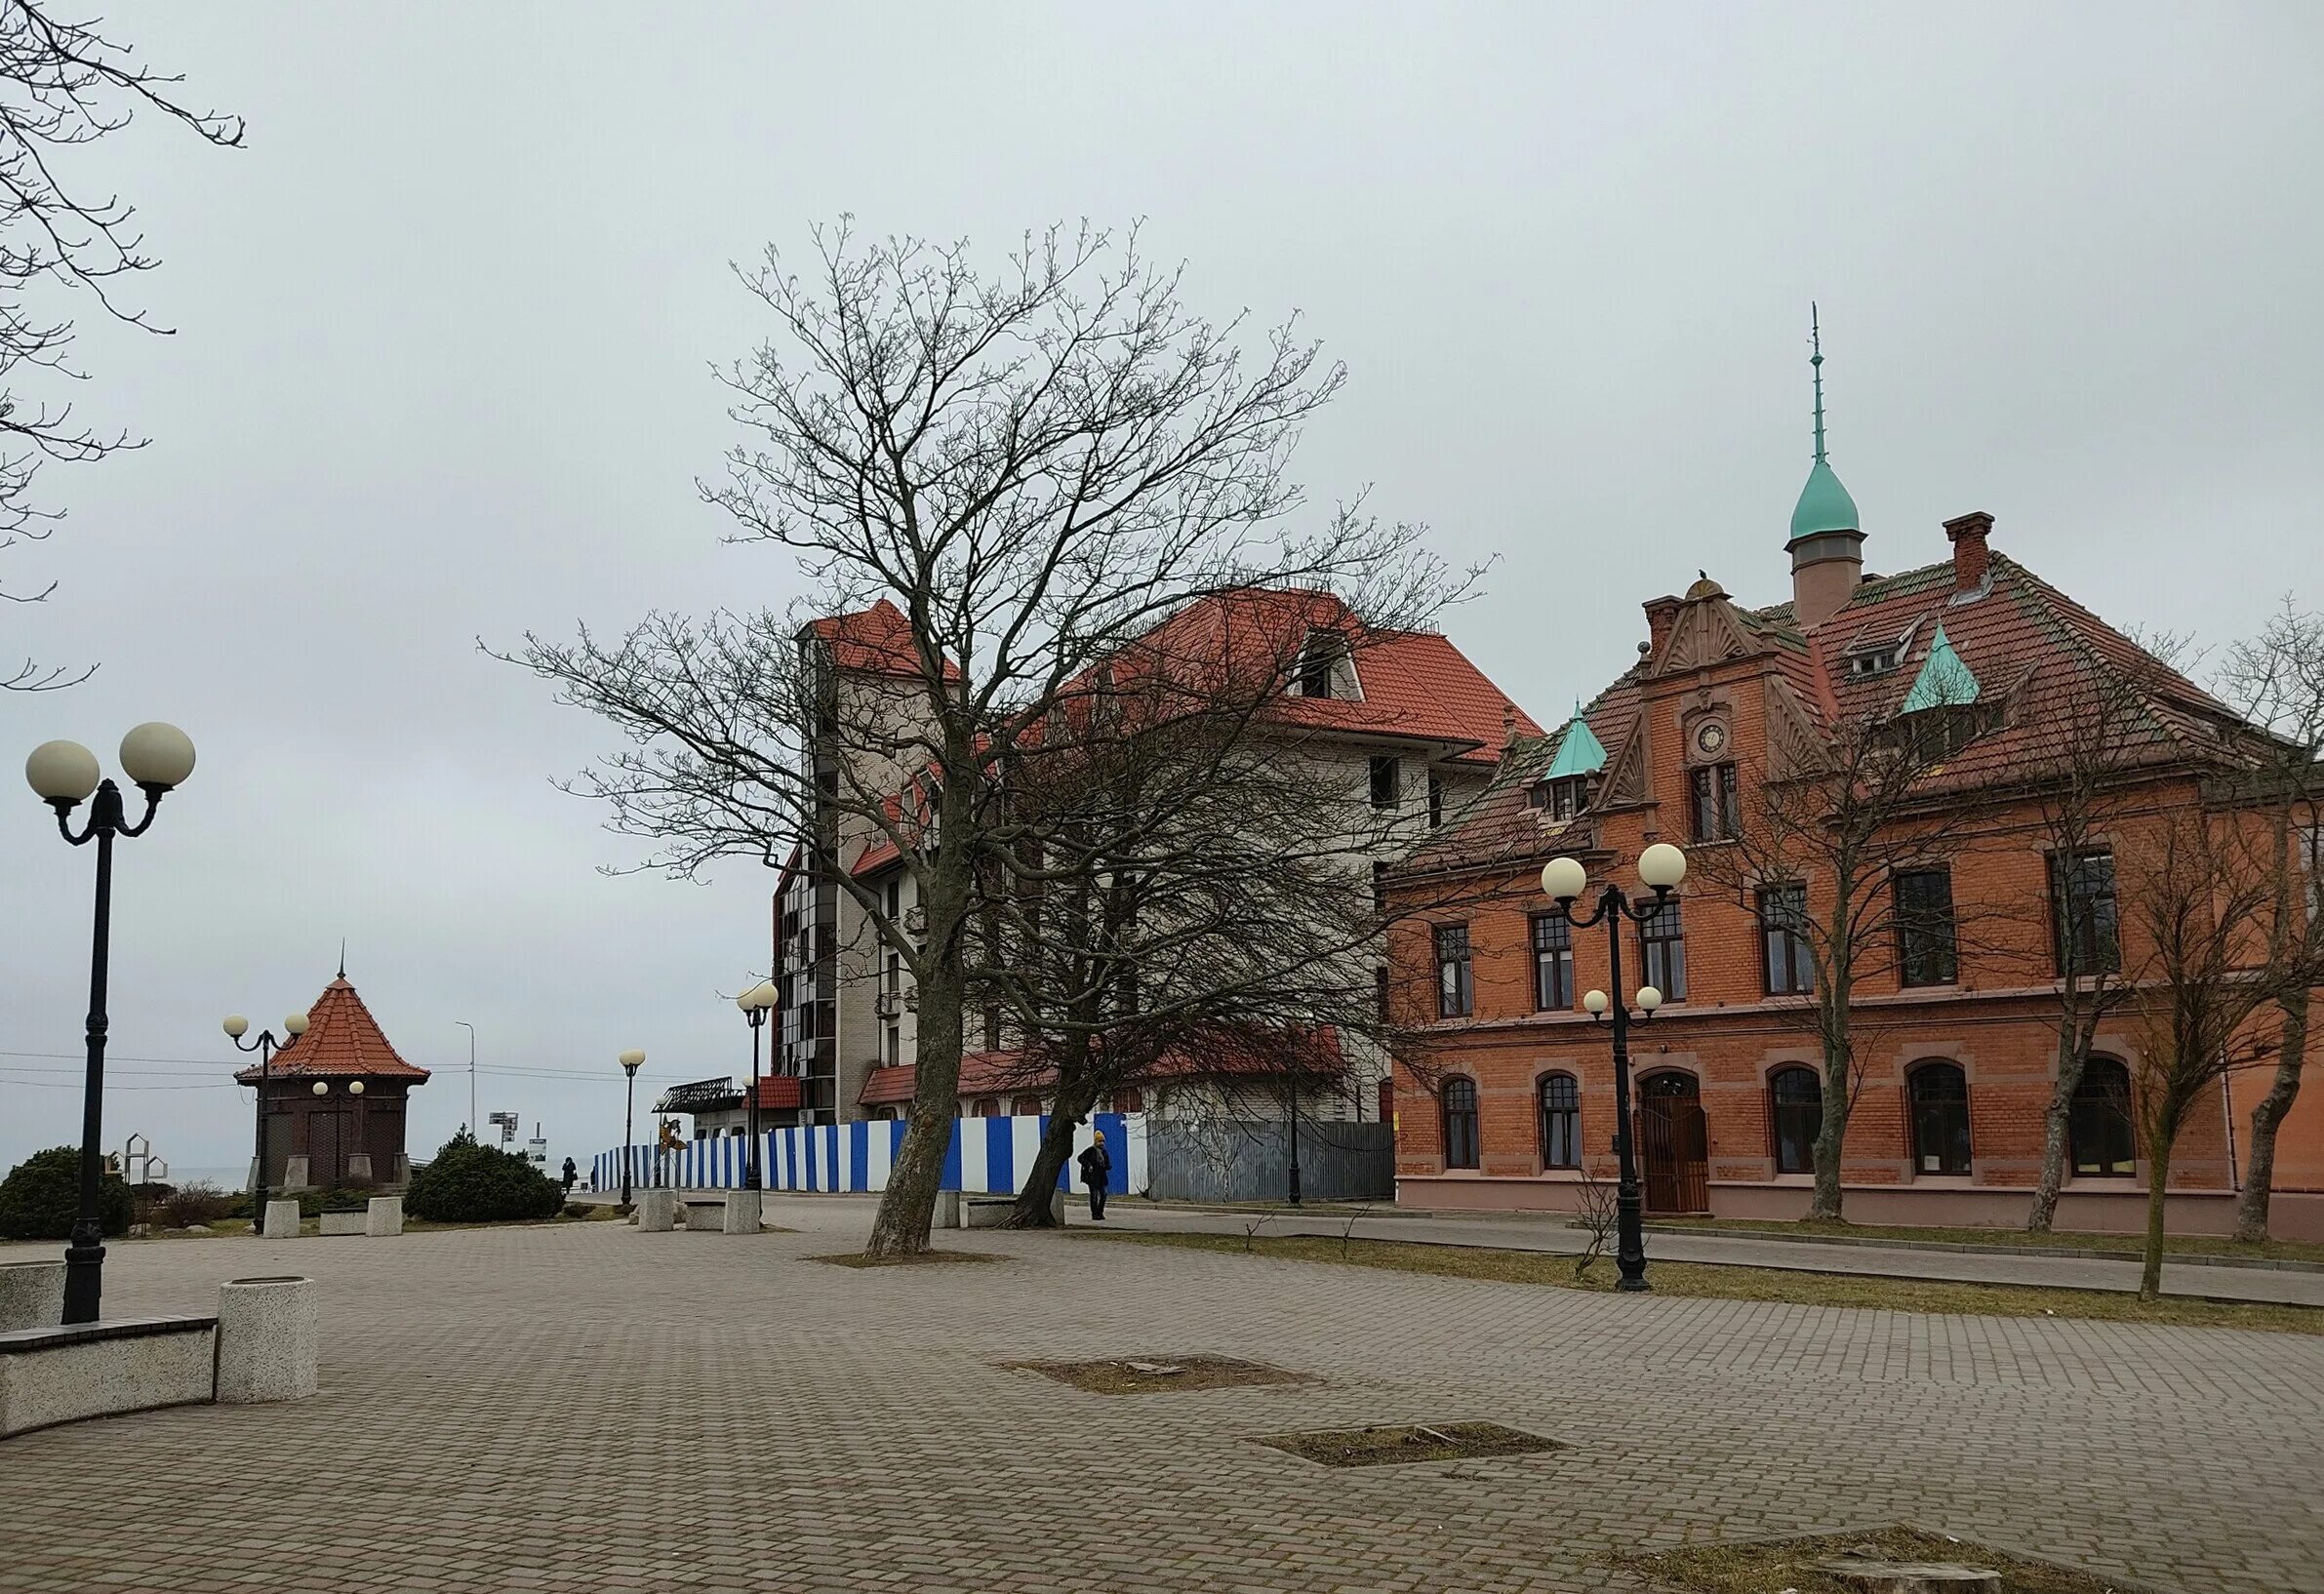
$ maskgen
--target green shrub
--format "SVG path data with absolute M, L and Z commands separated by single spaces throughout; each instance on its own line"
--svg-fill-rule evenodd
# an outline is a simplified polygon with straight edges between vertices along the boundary
M 21 1240 L 67 1240 L 78 1210 L 79 1153 L 72 1147 L 58 1147 L 34 1153 L 0 1181 L 0 1237 Z M 116 1175 L 106 1175 L 100 1183 L 100 1215 L 102 1232 L 110 1237 L 125 1233 L 132 1221 L 133 1197 L 126 1183 Z
M 162 1227 L 180 1227 L 212 1224 L 228 1216 L 234 1204 L 234 1199 L 208 1182 L 196 1181 L 174 1190 L 154 1207 L 149 1220 Z
M 560 1187 L 519 1155 L 480 1144 L 463 1130 L 442 1147 L 436 1157 L 414 1175 L 405 1199 L 411 1216 L 439 1223 L 544 1219 L 557 1215 L 565 1203 Z

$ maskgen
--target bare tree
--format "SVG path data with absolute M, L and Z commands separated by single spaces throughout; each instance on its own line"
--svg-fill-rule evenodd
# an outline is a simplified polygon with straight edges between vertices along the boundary
M 1783 981 L 1801 989 L 1773 1001 L 1816 1040 L 1822 1062 L 1822 1119 L 1812 1153 L 1815 1180 L 1809 1218 L 1841 1220 L 1844 1139 L 1862 1087 L 1863 1060 L 1876 1051 L 1877 1012 L 1857 1001 L 1863 979 L 1896 965 L 1901 932 L 1913 932 L 1927 956 L 1950 966 L 1967 946 L 1982 943 L 1988 918 L 1973 903 L 1940 915 L 1901 900 L 1895 879 L 1903 871 L 1945 865 L 1983 834 L 1985 822 L 1977 777 L 1961 778 L 1952 768 L 1965 748 L 1995 723 L 1988 706 L 1962 700 L 1893 717 L 1842 718 L 1825 728 L 1813 747 L 1795 747 L 1740 781 L 1731 805 L 1714 817 L 1725 835 L 1689 853 L 1699 888 L 1729 895 L 1756 919 L 1764 957 L 1783 963 Z
M 2311 984 L 2317 976 L 2304 936 L 2279 936 L 2273 923 L 2282 872 L 2267 826 L 2242 809 L 2218 810 L 2189 805 L 2155 815 L 2128 833 L 2118 852 L 2125 944 L 2134 950 L 2134 1020 L 2140 1041 L 2135 1082 L 2138 1114 L 2149 1170 L 2147 1216 L 2141 1297 L 2159 1295 L 2169 1173 L 2176 1141 L 2192 1114 L 2226 1076 L 2264 1061 L 2279 1045 L 2278 1029 L 2258 1020 L 2289 991 Z
M 2246 719 L 2273 734 L 2268 758 L 2257 780 L 2253 798 L 2266 816 L 2273 881 L 2270 922 L 2278 940 L 2271 957 L 2320 960 L 2324 919 L 2318 903 L 2319 758 L 2324 756 L 2324 615 L 2301 610 L 2288 598 L 2257 637 L 2230 649 L 2220 674 L 2224 697 Z M 2250 1149 L 2238 1205 L 2236 1239 L 2255 1243 L 2267 1239 L 2277 1130 L 2297 1097 L 2309 1040 L 2311 988 L 2295 980 L 2281 992 L 2275 1070 L 2266 1092 L 2253 1107 Z
M 661 842 L 661 864 L 686 873 L 722 855 L 779 860 L 793 847 L 853 899 L 918 988 L 917 1074 L 909 1120 L 867 1246 L 873 1255 L 923 1251 L 956 1105 L 975 929 L 987 892 L 1029 866 L 1010 820 L 1004 770 L 1022 750 L 1075 734 L 1058 705 L 1164 616 L 1204 595 L 1254 586 L 1414 590 L 1435 580 L 1416 531 L 1342 510 L 1309 532 L 1289 527 L 1304 500 L 1285 472 L 1300 428 L 1343 380 L 1287 323 L 1255 336 L 1240 317 L 1214 325 L 1182 305 L 1179 271 L 1154 267 L 1130 235 L 1060 227 L 1026 240 L 998 271 L 980 271 L 965 245 L 861 240 L 845 221 L 816 233 L 811 272 L 798 277 L 776 251 L 742 279 L 775 319 L 778 337 L 729 373 L 737 420 L 754 436 L 704 496 L 735 518 L 739 538 L 787 549 L 807 583 L 799 618 L 890 608 L 886 638 L 836 640 L 877 654 L 867 686 L 836 680 L 849 660 L 798 644 L 800 627 L 773 617 L 652 618 L 616 643 L 528 641 L 517 659 L 626 732 L 633 745 L 576 785 L 611 803 L 615 827 Z M 894 848 L 914 884 L 925 929 L 899 922 L 849 868 L 865 840 Z
M 96 432 L 74 418 L 71 404 L 21 397 L 20 386 L 35 370 L 68 380 L 84 379 L 70 362 L 74 321 L 31 302 L 43 286 L 86 294 L 116 320 L 156 333 L 168 333 L 114 298 L 119 279 L 158 265 L 136 229 L 134 208 L 116 194 L 97 198 L 66 183 L 60 154 L 121 130 L 139 110 L 157 112 L 216 145 L 240 145 L 242 120 L 191 108 L 175 98 L 180 78 L 158 73 L 136 60 L 133 49 L 101 32 L 99 20 L 61 21 L 34 0 L 0 0 L 0 551 L 46 537 L 62 512 L 39 508 L 31 492 L 38 467 L 46 460 L 84 462 L 143 444 L 126 433 Z M 42 691 L 72 684 L 89 674 L 25 660 L 0 671 L 0 690 Z M 22 593 L 0 588 L 0 600 L 38 603 L 55 589 L 52 584 Z

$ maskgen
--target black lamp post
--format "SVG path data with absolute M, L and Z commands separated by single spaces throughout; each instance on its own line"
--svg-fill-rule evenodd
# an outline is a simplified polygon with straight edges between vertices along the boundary
M 751 1032 L 751 1066 L 749 1092 L 746 1102 L 746 1133 L 748 1137 L 743 1187 L 749 1190 L 762 1190 L 759 1103 L 760 1036 L 770 1011 L 776 1004 L 777 994 L 772 982 L 761 981 L 743 992 L 737 1000 Z
M 103 1250 L 100 1205 L 103 1162 L 100 1150 L 104 1051 L 108 1026 L 106 1007 L 112 847 L 115 837 L 139 837 L 150 826 L 160 799 L 189 777 L 196 759 L 191 740 L 175 726 L 149 721 L 125 735 L 118 753 L 124 774 L 145 796 L 144 814 L 135 825 L 128 824 L 120 787 L 102 777 L 96 757 L 79 743 L 60 739 L 41 744 L 26 758 L 26 781 L 55 810 L 60 833 L 74 847 L 94 840 L 98 846 L 89 1011 L 86 1022 L 86 1065 L 77 1213 L 65 1254 L 64 1324 L 90 1323 L 99 1320 Z M 84 827 L 76 834 L 68 820 L 73 809 L 95 796 Z
M 261 1058 L 257 1094 L 256 1169 L 253 1191 L 253 1236 L 262 1233 L 268 1192 L 267 1158 L 269 1086 L 271 1082 L 270 1065 L 273 1053 L 294 1043 L 308 1028 L 308 1016 L 303 1013 L 293 1013 L 282 1021 L 289 1040 L 278 1041 L 270 1030 L 261 1030 L 256 1039 L 246 1045 L 243 1039 L 248 1030 L 248 1019 L 238 1014 L 223 1019 L 222 1028 L 239 1051 L 256 1051 Z
M 1299 1101 L 1300 1080 L 1296 1069 L 1286 1077 L 1288 1144 L 1287 1195 L 1289 1206 L 1297 1207 L 1302 1204 L 1301 1172 L 1299 1161 Z
M 1576 916 L 1573 905 L 1587 888 L 1587 873 L 1579 859 L 1555 857 L 1542 871 L 1542 886 L 1568 924 L 1584 929 L 1604 921 L 1608 930 L 1611 985 L 1618 994 L 1623 988 L 1621 938 L 1623 923 L 1644 924 L 1663 909 L 1687 871 L 1684 853 L 1666 842 L 1645 848 L 1638 864 L 1640 880 L 1655 892 L 1651 902 L 1634 903 L 1618 884 L 1607 884 L 1594 910 L 1584 918 Z M 1629 1007 L 1618 995 L 1611 1003 L 1604 991 L 1590 990 L 1583 1002 L 1594 1024 L 1611 1016 L 1616 1096 L 1615 1147 L 1619 1164 L 1617 1258 L 1620 1292 L 1641 1292 L 1650 1289 L 1645 1277 L 1641 1189 L 1633 1144 L 1628 1057 Z M 1638 1021 L 1646 1021 L 1663 1001 L 1662 991 L 1648 984 L 1637 991 Z
M 624 1119 L 624 1133 L 621 1149 L 621 1204 L 625 1211 L 631 1204 L 631 1145 L 633 1135 L 634 1097 L 634 1080 L 646 1057 L 642 1050 L 630 1050 L 621 1054 L 618 1059 L 627 1078 L 627 1095 Z

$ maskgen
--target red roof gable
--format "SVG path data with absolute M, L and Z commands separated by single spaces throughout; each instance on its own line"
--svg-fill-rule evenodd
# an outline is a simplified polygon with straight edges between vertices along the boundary
M 909 620 L 893 602 L 883 596 L 866 610 L 848 615 L 821 618 L 810 622 L 807 629 L 826 644 L 836 668 L 884 675 L 920 675 L 921 665 Z M 943 660 L 943 678 L 958 679 L 960 671 L 950 658 Z
M 392 1047 L 353 986 L 342 976 L 330 982 L 308 1012 L 308 1030 L 273 1055 L 270 1071 L 276 1076 L 335 1077 L 399 1079 L 419 1083 L 430 1078 L 428 1071 L 406 1062 Z M 239 1083 L 257 1083 L 261 1074 L 259 1066 L 242 1069 L 234 1076 Z

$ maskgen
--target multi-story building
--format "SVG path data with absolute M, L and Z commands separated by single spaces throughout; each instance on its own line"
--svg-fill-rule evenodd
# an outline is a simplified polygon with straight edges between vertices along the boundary
M 1444 636 L 1424 631 L 1373 632 L 1335 600 L 1302 593 L 1294 600 L 1310 629 L 1270 732 L 1334 773 L 1351 811 L 1315 817 L 1336 834 L 1362 833 L 1369 851 L 1351 861 L 1348 889 L 1358 903 L 1376 899 L 1383 871 L 1398 857 L 1453 819 L 1485 789 L 1507 744 L 1540 729 Z M 775 960 L 779 1003 L 778 1072 L 802 1080 L 802 1117 L 815 1122 L 897 1117 L 913 1096 L 916 1050 L 914 997 L 904 961 L 871 931 L 861 899 L 811 866 L 803 850 L 786 866 L 776 897 Z M 883 712 L 917 674 L 904 617 L 884 600 L 866 611 L 812 623 L 799 636 L 840 715 Z M 1263 1057 L 1176 1056 L 1123 1092 L 1115 1106 L 1187 1116 L 1224 1111 L 1253 1085 L 1281 1094 L 1284 1082 Z M 1046 1097 L 1040 1074 L 1023 1066 L 996 1011 L 971 1019 L 973 1052 L 963 1062 L 960 1109 L 969 1116 L 1042 1110 Z M 826 826 L 825 852 L 843 859 L 857 885 L 881 898 L 884 918 L 912 927 L 916 905 L 912 874 L 888 834 L 835 801 L 817 821 Z M 1321 1118 L 1378 1119 L 1387 1106 L 1387 1062 L 1351 1044 L 1336 1081 L 1317 1087 L 1312 1048 L 1301 1067 L 1302 1109 Z M 1167 618 L 1147 642 L 1181 657 L 1236 632 L 1250 613 L 1285 604 L 1281 593 L 1235 592 L 1205 599 Z M 847 789 L 897 792 L 891 818 L 905 812 L 911 773 L 884 758 L 853 756 Z M 1385 980 L 1384 947 L 1372 959 Z
M 1674 897 L 1645 925 L 1621 927 L 1625 984 L 1658 986 L 1663 1005 L 1632 1037 L 1637 1135 L 1649 1211 L 1791 1218 L 1807 1211 L 1823 1087 L 1820 1039 L 1804 1022 L 1815 974 L 1796 918 L 1827 880 L 1752 883 L 1719 861 L 1742 856 L 1738 824 L 1759 782 L 1853 725 L 1940 738 L 1947 768 L 1977 773 L 1951 801 L 1982 803 L 1973 843 L 1892 872 L 1890 930 L 1856 969 L 1857 1103 L 1842 1143 L 1846 1215 L 1880 1223 L 2023 1223 L 2041 1162 L 2066 970 L 2136 960 L 2138 928 L 2117 911 L 2113 850 L 2136 824 L 2212 808 L 2222 774 L 2250 768 L 2259 732 L 1991 543 L 1993 517 L 1976 512 L 1944 523 L 1950 557 L 1890 576 L 1866 575 L 1858 509 L 1825 459 L 1819 386 L 1816 462 L 1789 528 L 1790 601 L 1744 608 L 1709 578 L 1647 603 L 1639 657 L 1554 736 L 1515 750 L 1491 793 L 1390 875 L 1394 1002 L 1422 1034 L 1415 1064 L 1398 1070 L 1398 1201 L 1434 1208 L 1572 1209 L 1612 1159 L 1614 1086 L 1608 1036 L 1582 1006 L 1591 987 L 1612 988 L 1604 928 L 1571 929 L 1541 894 L 1539 870 L 1559 855 L 1634 888 L 1638 855 L 1656 841 L 1680 844 L 1695 865 Z M 2074 1104 L 2059 1227 L 2126 1229 L 2143 1223 L 2148 1162 L 2131 1104 L 2141 1035 L 2128 1003 L 2103 1021 Z M 2040 769 L 2058 729 L 2045 704 L 2112 702 L 2123 719 L 2110 820 L 2066 857 L 2027 772 Z M 2264 1075 L 2224 1081 L 2174 1146 L 2168 1205 L 2173 1227 L 2217 1233 L 2232 1226 L 2237 1148 Z M 2309 1091 L 2281 1131 L 2274 1217 L 2280 1233 L 2324 1232 L 2324 1111 Z

